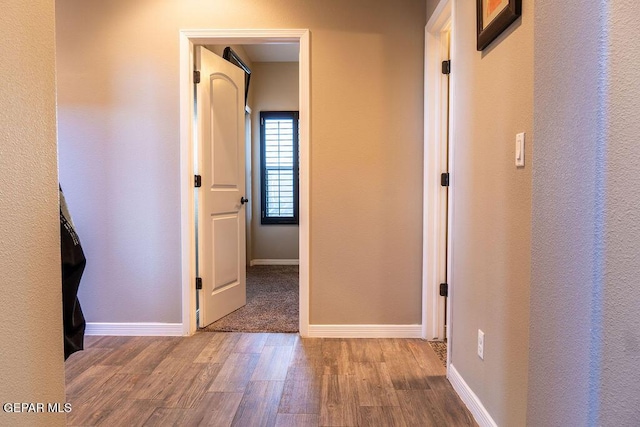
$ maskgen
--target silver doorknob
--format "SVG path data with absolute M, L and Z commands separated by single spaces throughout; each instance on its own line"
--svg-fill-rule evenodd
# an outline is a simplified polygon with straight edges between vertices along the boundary
M 249 199 L 248 199 L 243 196 L 243 198 L 242 196 L 240 202 L 243 206 L 244 204 L 249 202 Z

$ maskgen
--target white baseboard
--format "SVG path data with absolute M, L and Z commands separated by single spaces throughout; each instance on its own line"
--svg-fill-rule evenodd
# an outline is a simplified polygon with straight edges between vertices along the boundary
M 85 331 L 85 335 L 126 336 L 184 336 L 182 323 L 111 323 L 87 322 Z
M 497 425 L 476 394 L 472 390 L 464 380 L 460 374 L 452 364 L 449 364 L 449 368 L 447 374 L 449 380 L 453 387 L 474 417 L 478 424 L 483 427 L 497 427 Z
M 308 337 L 323 338 L 421 338 L 421 324 L 414 325 L 309 325 Z
M 261 265 L 299 265 L 299 259 L 254 259 L 250 261 L 250 266 Z

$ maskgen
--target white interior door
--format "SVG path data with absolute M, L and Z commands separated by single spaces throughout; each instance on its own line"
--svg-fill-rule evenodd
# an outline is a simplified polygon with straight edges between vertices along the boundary
M 204 327 L 246 304 L 246 255 L 244 198 L 245 194 L 245 139 L 244 96 L 244 71 L 204 48 L 196 46 L 196 69 L 200 71 L 200 82 L 197 86 L 198 144 L 198 169 L 203 181 L 198 196 L 198 267 L 202 285 L 199 296 L 200 326 Z

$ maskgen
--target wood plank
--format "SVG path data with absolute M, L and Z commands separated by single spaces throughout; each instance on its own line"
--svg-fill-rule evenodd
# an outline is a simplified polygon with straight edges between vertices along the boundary
M 233 350 L 234 353 L 261 353 L 264 346 L 269 335 L 265 333 L 248 333 L 241 335 Z
M 278 413 L 277 415 L 275 427 L 319 427 L 319 414 L 286 414 Z
M 148 427 L 156 426 L 160 427 L 169 426 L 180 426 L 184 425 L 185 419 L 189 414 L 189 410 L 181 408 L 172 408 L 158 407 L 153 412 L 148 419 L 144 422 L 143 426 Z
M 322 382 L 322 374 L 321 370 L 311 368 L 301 365 L 290 367 L 284 385 L 283 393 L 278 411 L 279 413 L 298 414 L 320 414 Z
M 352 362 L 380 362 L 384 361 L 383 352 L 379 340 L 375 339 L 369 339 L 362 338 L 358 339 L 347 340 L 347 346 L 349 353 L 349 360 Z
M 259 360 L 259 354 L 249 353 L 231 353 L 227 359 L 210 387 L 208 391 L 213 392 L 244 392 L 247 385 Z
M 180 341 L 178 338 L 170 337 L 173 339 L 167 339 L 159 339 L 150 343 L 141 351 L 130 360 L 124 363 L 118 373 L 133 374 L 150 374 L 167 355 Z
M 380 340 L 303 338 L 282 334 L 208 333 L 197 337 L 104 337 L 92 339 L 87 351 L 78 353 L 66 360 L 67 398 L 74 408 L 67 416 L 68 425 L 208 425 L 230 426 L 235 421 L 235 425 L 263 424 L 284 426 L 327 425 L 420 425 L 477 425 L 443 373 L 443 368 L 426 342 L 413 339 L 386 339 Z
M 263 426 L 265 427 L 274 425 L 276 421 L 277 409 L 282 394 L 284 381 L 251 381 L 248 385 L 233 421 L 232 426 Z
M 101 365 L 106 365 L 121 366 L 128 362 L 140 353 L 148 345 L 153 342 L 158 337 L 109 337 L 111 340 L 105 342 L 105 344 L 111 345 L 119 350 L 117 352 L 113 352 L 110 356 L 101 361 Z
M 322 339 L 322 350 L 324 370 L 324 375 L 346 375 L 353 374 L 352 366 L 350 362 L 349 355 L 350 354 L 348 344 L 345 339 Z
M 324 375 L 322 383 L 320 419 L 320 425 L 325 426 L 358 426 L 358 421 L 357 390 L 352 376 L 348 375 Z
M 411 352 L 424 372 L 429 376 L 442 376 L 446 375 L 446 368 L 441 363 L 437 355 L 431 346 L 427 341 L 419 340 L 409 340 L 407 344 Z
M 253 381 L 267 380 L 277 381 L 284 381 L 286 377 L 291 358 L 293 348 L 289 346 L 265 346 L 262 351 L 257 365 L 250 380 Z
M 226 360 L 229 354 L 232 353 L 235 346 L 240 338 L 241 334 L 237 333 L 207 333 L 213 336 L 194 360 L 195 363 L 210 363 L 223 364 Z
M 367 407 L 359 407 L 359 426 L 364 427 L 379 427 L 383 426 L 406 427 L 410 426 L 406 422 L 403 415 L 401 407 L 380 407 L 371 406 Z
M 187 426 L 198 426 L 205 425 L 223 427 L 230 427 L 243 397 L 243 393 L 222 393 L 214 392 L 212 393 L 206 393 L 196 407 L 189 410 L 188 415 L 186 416 L 182 425 Z
M 103 421 L 111 412 L 114 408 L 120 405 L 120 401 L 126 398 L 135 387 L 136 384 L 145 379 L 148 375 L 115 374 L 99 387 L 98 392 L 94 394 L 90 393 L 82 394 L 78 396 L 67 396 L 67 402 L 71 403 L 72 407 L 72 411 L 67 414 L 67 424 L 72 425 L 96 425 Z
M 114 369 L 113 367 L 100 365 L 94 365 L 82 372 L 68 383 L 66 387 L 67 396 L 78 396 L 99 389 L 112 376 L 118 373 L 118 369 Z
M 295 346 L 299 338 L 299 335 L 295 333 L 270 333 L 265 343 L 265 346 L 291 346 L 291 347 Z
M 385 359 L 385 363 L 391 379 L 396 390 L 424 390 L 431 389 L 427 378 L 427 374 L 420 366 L 413 355 L 410 351 L 394 351 L 384 353 Z
M 399 404 L 391 378 L 386 368 L 386 363 L 366 362 L 354 363 L 354 378 L 357 389 L 358 402 L 359 406 L 399 406 Z
M 218 364 L 210 364 L 208 365 L 195 363 L 188 366 L 184 374 L 175 381 L 174 385 L 164 399 L 163 406 L 170 408 L 192 408 L 197 405 L 209 388 L 221 369 L 222 365 Z
M 125 399 L 118 402 L 118 405 L 113 406 L 111 410 L 108 414 L 98 425 L 111 426 L 129 426 L 143 425 L 144 423 L 152 414 L 157 408 L 156 402 L 148 400 Z
M 398 396 L 406 423 L 411 426 L 422 426 L 426 427 L 435 426 L 444 426 L 448 425 L 444 416 L 437 403 L 433 401 L 432 397 L 434 392 L 430 390 L 397 390 Z

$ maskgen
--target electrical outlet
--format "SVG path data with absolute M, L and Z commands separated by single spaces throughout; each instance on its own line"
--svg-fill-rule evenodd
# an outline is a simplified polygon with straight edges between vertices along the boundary
M 480 359 L 484 360 L 484 340 L 485 336 L 483 331 L 479 329 L 478 332 L 478 344 L 477 353 L 480 358 Z

